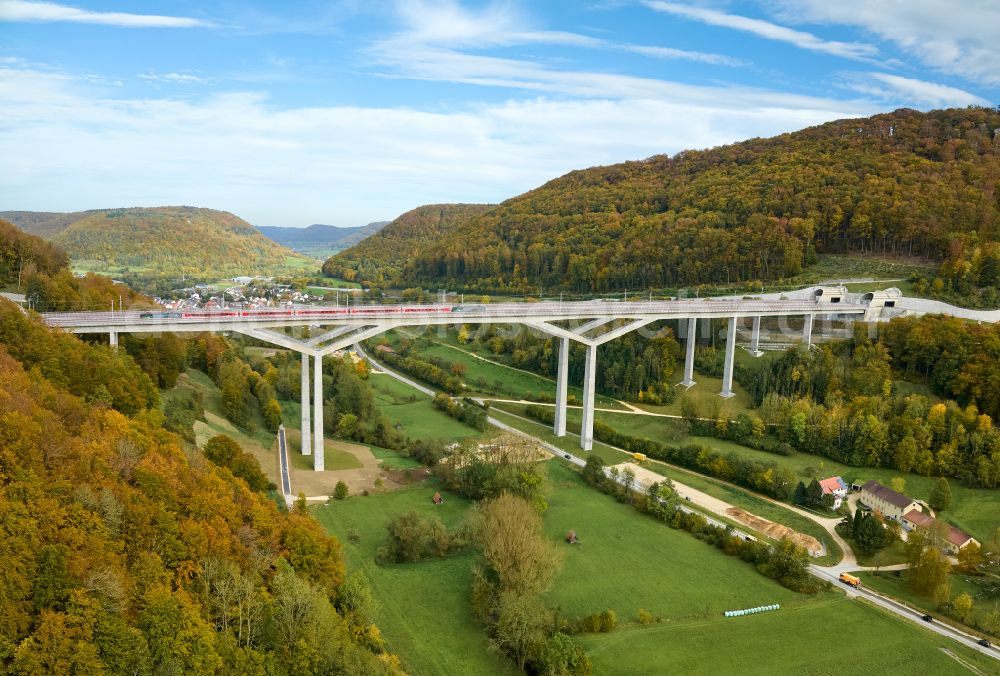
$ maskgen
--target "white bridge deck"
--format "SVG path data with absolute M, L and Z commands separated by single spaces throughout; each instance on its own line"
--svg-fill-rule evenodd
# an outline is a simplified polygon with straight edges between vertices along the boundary
M 558 437 L 566 434 L 568 367 L 571 340 L 586 346 L 580 447 L 588 451 L 592 448 L 598 346 L 661 320 L 679 320 L 678 337 L 687 341 L 683 386 L 692 386 L 696 336 L 698 320 L 725 319 L 728 325 L 721 397 L 731 397 L 737 323 L 752 318 L 751 353 L 759 354 L 761 318 L 803 315 L 802 342 L 810 345 L 815 317 L 834 318 L 869 314 L 872 303 L 818 300 L 818 295 L 810 298 L 730 298 L 645 301 L 514 302 L 466 305 L 360 305 L 351 307 L 309 306 L 287 308 L 157 311 L 43 313 L 46 324 L 76 333 L 109 333 L 111 345 L 117 345 L 119 333 L 205 332 L 232 331 L 301 353 L 302 454 L 314 453 L 314 469 L 324 470 L 322 360 L 328 354 L 401 326 L 480 324 L 520 324 L 559 339 L 554 432 Z M 296 327 L 326 327 L 300 339 L 282 329 Z
M 348 307 L 308 306 L 285 309 L 203 311 L 199 310 L 182 311 L 185 316 L 167 317 L 144 317 L 142 311 L 108 312 L 52 312 L 41 314 L 48 325 L 77 333 L 192 331 L 234 330 L 238 327 L 274 328 L 309 325 L 318 326 L 331 324 L 365 326 L 383 322 L 400 325 L 480 323 L 529 323 L 606 318 L 612 320 L 707 318 L 845 314 L 857 315 L 866 313 L 867 304 L 840 304 L 818 303 L 814 300 L 712 299 L 684 299 L 660 301 L 605 301 L 493 303 L 460 310 L 445 305 L 361 305 Z M 295 311 L 327 311 L 329 315 L 310 314 L 296 315 Z M 220 316 L 224 313 L 246 313 L 247 316 Z

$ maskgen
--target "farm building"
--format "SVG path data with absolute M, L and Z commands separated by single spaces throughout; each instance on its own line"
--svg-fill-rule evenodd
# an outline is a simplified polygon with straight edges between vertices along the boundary
M 874 480 L 870 480 L 861 487 L 861 501 L 870 508 L 878 511 L 884 516 L 902 524 L 904 515 L 908 512 L 915 511 L 922 512 L 922 506 L 911 498 L 882 485 Z
M 918 510 L 911 510 L 904 515 L 902 525 L 908 531 L 918 529 L 933 535 L 938 529 L 939 520 Z M 942 543 L 945 551 L 953 555 L 958 553 L 958 551 L 972 543 L 979 544 L 977 540 L 963 531 L 949 524 L 945 524 L 946 529 L 945 534 L 946 540 Z

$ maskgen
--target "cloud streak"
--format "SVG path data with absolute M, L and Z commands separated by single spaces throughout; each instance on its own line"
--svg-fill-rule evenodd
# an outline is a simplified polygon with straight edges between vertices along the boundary
M 0 0 L 0 21 L 15 22 L 66 22 L 136 28 L 186 28 L 210 26 L 209 22 L 194 18 L 115 12 L 98 12 L 85 10 L 66 5 L 50 2 L 19 0 Z
M 909 104 L 936 108 L 945 107 L 963 107 L 971 105 L 989 105 L 988 101 L 974 94 L 958 88 L 913 78 L 884 73 L 873 72 L 869 73 L 848 74 L 846 87 L 863 94 L 887 101 L 903 101 Z
M 854 42 L 845 42 L 824 40 L 810 33 L 793 29 L 767 21 L 703 8 L 657 0 L 651 0 L 643 3 L 648 7 L 656 11 L 701 22 L 709 25 L 728 28 L 752 34 L 765 39 L 787 43 L 806 50 L 825 53 L 850 59 L 861 60 L 869 59 L 878 55 L 878 49 L 871 45 Z

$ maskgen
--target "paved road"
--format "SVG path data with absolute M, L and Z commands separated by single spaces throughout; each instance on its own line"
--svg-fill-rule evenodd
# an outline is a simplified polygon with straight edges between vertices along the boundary
M 282 489 L 283 494 L 287 502 L 291 502 L 292 496 L 290 481 L 289 464 L 287 448 L 287 442 L 285 430 L 283 425 L 280 425 L 278 433 L 280 470 Z
M 810 572 L 816 577 L 836 584 L 844 590 L 849 597 L 858 597 L 863 598 L 880 607 L 912 621 L 943 636 L 953 639 L 971 648 L 1000 661 L 1000 649 L 995 646 L 989 648 L 978 645 L 977 638 L 942 622 L 926 622 L 922 619 L 923 613 L 912 609 L 890 598 L 864 587 L 857 589 L 839 582 L 839 573 L 834 569 L 815 566 L 810 566 Z

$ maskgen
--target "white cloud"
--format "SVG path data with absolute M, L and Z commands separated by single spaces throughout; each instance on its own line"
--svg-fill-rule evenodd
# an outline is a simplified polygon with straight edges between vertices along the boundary
M 724 55 L 659 46 L 640 45 L 594 37 L 571 32 L 546 30 L 539 29 L 513 5 L 508 3 L 491 3 L 478 12 L 465 9 L 453 0 L 400 0 L 397 4 L 398 16 L 406 29 L 392 37 L 379 43 L 384 52 L 401 54 L 414 49 L 435 48 L 441 50 L 456 50 L 532 44 L 542 44 L 595 49 L 626 51 L 658 59 L 679 59 L 726 66 L 746 66 L 746 61 Z
M 66 5 L 49 2 L 22 0 L 0 0 L 0 21 L 23 22 L 67 22 L 144 28 L 149 27 L 184 28 L 210 25 L 205 21 L 193 18 L 113 12 L 97 12 L 80 9 Z
M 110 98 L 84 81 L 42 71 L 0 67 L 0 154 L 7 164 L 0 176 L 0 209 L 68 210 L 131 205 L 193 204 L 228 209 L 256 223 L 289 225 L 322 222 L 351 225 L 394 216 L 420 204 L 441 201 L 501 201 L 576 168 L 698 148 L 789 131 L 843 116 L 844 104 L 762 95 L 755 101 L 748 90 L 736 100 L 726 100 L 725 89 L 656 99 L 640 95 L 648 85 L 638 80 L 631 89 L 618 84 L 619 92 L 633 91 L 641 96 L 560 101 L 545 98 L 468 106 L 460 110 L 428 112 L 404 108 L 313 107 L 280 108 L 259 93 L 234 93 L 193 98 Z M 855 104 L 853 114 L 873 113 L 876 108 Z
M 654 58 L 688 60 L 718 65 L 722 65 L 735 67 L 749 65 L 746 61 L 737 58 L 719 54 L 685 50 L 659 46 L 623 45 L 622 49 Z
M 883 73 L 872 72 L 868 73 L 847 74 L 846 87 L 869 96 L 888 101 L 903 101 L 913 105 L 936 108 L 949 107 L 963 107 L 971 105 L 989 105 L 988 101 L 962 89 L 922 80 Z
M 862 107 L 855 102 L 846 102 L 750 87 L 693 85 L 665 80 L 612 73 L 556 69 L 528 60 L 477 55 L 454 50 L 415 45 L 402 45 L 394 40 L 378 44 L 371 52 L 377 62 L 391 69 L 393 76 L 412 79 L 448 82 L 517 89 L 576 97 L 626 99 L 649 99 L 675 103 L 726 109 L 754 108 L 761 106 L 822 110 L 827 113 L 836 112 L 844 116 L 858 114 Z
M 769 0 L 788 21 L 837 24 L 859 27 L 896 44 L 906 52 L 917 57 L 924 65 L 980 83 L 1000 86 L 1000 3 L 993 0 L 865 0 Z
M 172 72 L 162 73 L 148 72 L 136 76 L 140 79 L 152 82 L 164 82 L 176 84 L 207 84 L 213 82 L 213 79 L 201 77 L 190 73 L 182 72 Z
M 877 48 L 871 45 L 854 42 L 845 42 L 824 40 L 810 33 L 792 29 L 763 20 L 741 16 L 704 8 L 655 0 L 650 0 L 643 3 L 653 10 L 698 21 L 707 24 L 747 32 L 766 39 L 789 43 L 803 49 L 830 54 L 847 58 L 863 60 L 876 56 L 878 52 Z

